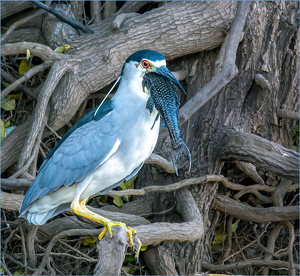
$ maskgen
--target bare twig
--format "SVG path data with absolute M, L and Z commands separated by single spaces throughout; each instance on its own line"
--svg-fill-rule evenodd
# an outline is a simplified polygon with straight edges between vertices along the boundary
M 1 265 L 5 271 L 8 275 L 12 275 L 8 269 L 3 261 L 1 259 Z
M 271 251 L 260 243 L 260 237 L 262 236 L 258 235 L 256 228 L 257 228 L 257 224 L 256 223 L 253 227 L 253 231 L 255 235 L 257 240 L 257 244 L 260 248 L 262 250 L 268 254 L 272 255 L 273 257 L 278 258 L 285 256 L 288 254 L 286 251 L 279 254 L 277 254 Z
M 41 64 L 32 68 L 27 72 L 19 79 L 15 81 L 15 82 L 11 84 L 1 92 L 1 99 L 7 95 L 21 84 L 26 81 L 30 79 L 30 78 L 38 73 L 43 71 L 48 68 L 52 65 L 52 62 L 45 62 Z

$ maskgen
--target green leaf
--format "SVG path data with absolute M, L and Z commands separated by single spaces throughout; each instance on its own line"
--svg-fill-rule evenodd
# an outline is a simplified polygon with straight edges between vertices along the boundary
M 89 245 L 95 245 L 97 238 L 88 237 L 88 238 L 83 239 L 82 244 L 86 246 Z
M 3 121 L 2 120 L 1 118 L 1 142 L 5 137 L 5 125 Z
M 61 46 L 56 48 L 54 51 L 58 53 L 62 53 L 69 49 L 70 48 L 72 47 L 68 44 L 65 45 Z
M 140 251 L 144 251 L 149 247 L 147 246 L 142 246 L 140 250 Z
M 125 258 L 124 263 L 128 263 L 129 264 L 136 260 L 134 257 L 134 254 L 128 254 L 130 255 L 125 255 Z
M 11 123 L 11 121 L 9 119 L 6 123 L 5 121 L 5 125 L 4 123 L 5 128 L 9 127 Z
M 29 71 L 29 61 L 27 59 L 23 59 L 25 60 L 22 60 L 19 66 L 19 71 L 20 75 L 22 75 L 27 72 Z M 35 66 L 31 64 L 31 68 L 32 68 Z
M 297 146 L 293 146 L 292 149 L 295 151 L 297 151 Z
M 214 238 L 213 245 L 222 244 L 225 240 L 227 236 L 226 229 L 224 226 L 224 221 L 222 221 L 218 226 L 216 229 L 214 234 Z
M 11 98 L 4 97 L 1 102 L 1 108 L 7 111 L 13 110 L 15 109 L 15 105 L 16 103 L 15 99 L 9 99 Z
M 5 82 L 1 82 L 4 86 L 6 89 L 10 84 Z
M 29 60 L 30 56 L 30 50 L 27 49 L 26 55 L 26 59 Z
M 238 218 L 234 224 L 232 224 L 232 233 L 235 233 L 236 229 L 237 230 L 239 222 L 240 222 L 240 218 L 239 220 Z
M 113 201 L 113 202 L 116 206 L 121 207 L 123 206 L 123 201 L 121 197 L 115 197 Z

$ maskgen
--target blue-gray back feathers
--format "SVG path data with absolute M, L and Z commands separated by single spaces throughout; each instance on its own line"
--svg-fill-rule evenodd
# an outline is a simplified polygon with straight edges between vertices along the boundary
M 104 117 L 108 115 L 112 110 L 112 102 L 110 100 L 105 102 L 94 117 L 95 109 L 90 112 L 83 118 L 75 124 L 57 144 L 48 155 L 41 167 L 39 173 L 27 192 L 24 200 L 20 208 L 20 214 L 32 203 L 38 199 L 43 197 L 53 192 L 63 186 L 69 186 L 76 182 L 80 181 L 93 171 L 104 160 L 111 150 L 118 139 L 116 131 L 111 121 L 108 124 L 107 120 L 99 121 Z M 110 139 L 101 139 L 102 137 L 108 135 Z

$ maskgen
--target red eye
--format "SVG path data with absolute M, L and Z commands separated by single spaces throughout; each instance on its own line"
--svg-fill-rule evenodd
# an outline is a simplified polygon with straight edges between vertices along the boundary
M 150 64 L 147 60 L 143 60 L 142 62 L 142 66 L 145 68 L 149 68 Z

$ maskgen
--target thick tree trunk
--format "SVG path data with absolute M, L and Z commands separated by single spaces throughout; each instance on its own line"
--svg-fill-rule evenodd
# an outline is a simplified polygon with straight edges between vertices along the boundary
M 252 133 L 291 149 L 293 140 L 293 131 L 296 121 L 292 119 L 282 119 L 277 117 L 277 109 L 286 109 L 290 111 L 298 112 L 299 104 L 298 90 L 299 74 L 299 58 L 298 13 L 299 2 L 253 2 L 251 6 L 246 24 L 244 37 L 238 49 L 237 58 L 238 75 L 217 95 L 200 109 L 191 119 L 182 126 L 183 136 L 192 154 L 192 169 L 190 173 L 185 172 L 186 168 L 180 172 L 180 178 L 191 177 L 198 177 L 205 174 L 220 174 L 223 164 L 221 157 L 224 135 L 228 129 L 233 128 L 241 132 Z M 147 253 L 147 258 L 150 266 L 152 258 L 156 258 L 157 274 L 193 274 L 201 271 L 201 261 L 211 262 L 210 249 L 216 222 L 216 211 L 209 211 L 218 187 L 215 183 L 206 185 L 189 187 L 203 217 L 205 228 L 205 234 L 202 239 L 192 243 L 170 243 L 162 245 L 157 249 Z M 170 63 L 172 69 L 177 70 L 184 64 L 187 71 L 186 85 L 187 97 L 181 96 L 182 105 L 199 91 L 214 75 L 215 64 L 219 49 L 192 55 L 186 58 L 175 60 Z M 158 169 L 146 165 L 138 178 L 139 185 L 143 186 L 161 183 L 163 185 L 174 182 L 178 182 L 178 176 L 161 174 Z M 162 194 L 156 193 L 154 207 L 155 212 L 169 209 L 176 201 L 184 200 L 169 194 Z M 154 221 L 178 221 L 182 220 L 175 211 L 167 214 L 154 216 Z M 166 139 L 156 148 L 157 152 L 165 157 L 169 157 L 170 141 Z M 269 85 L 263 85 L 258 79 L 257 74 L 261 74 Z

